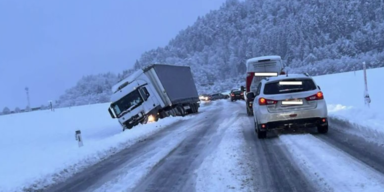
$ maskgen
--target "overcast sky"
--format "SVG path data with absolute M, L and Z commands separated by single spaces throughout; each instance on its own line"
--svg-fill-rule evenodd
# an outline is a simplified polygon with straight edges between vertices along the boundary
M 6 106 L 12 110 L 16 107 L 25 108 L 27 104 L 25 89 L 27 85 L 30 90 L 30 98 L 32 107 L 40 106 L 51 99 L 56 99 L 67 89 L 75 85 L 78 80 L 84 75 L 94 74 L 111 71 L 116 73 L 131 67 L 143 52 L 159 46 L 164 46 L 181 30 L 194 23 L 198 16 L 202 16 L 214 9 L 218 9 L 225 0 L 122 0 L 118 1 L 68 0 L 59 1 L 45 0 L 0 0 L 0 112 Z

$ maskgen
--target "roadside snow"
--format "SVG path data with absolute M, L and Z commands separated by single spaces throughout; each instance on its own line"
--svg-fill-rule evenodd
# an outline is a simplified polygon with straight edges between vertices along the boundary
M 170 133 L 165 137 L 141 150 L 144 152 L 139 158 L 135 159 L 122 167 L 118 171 L 118 173 L 112 173 L 105 176 L 108 180 L 109 175 L 113 174 L 115 176 L 109 177 L 113 179 L 108 181 L 107 181 L 101 186 L 95 188 L 91 187 L 90 191 L 98 192 L 107 191 L 124 191 L 135 188 L 140 182 L 144 178 L 150 173 L 155 166 L 185 140 L 185 138 L 191 135 L 190 131 L 191 132 L 198 130 L 198 126 L 205 126 L 200 124 L 201 120 L 206 118 L 206 114 L 201 113 L 193 117 L 194 121 L 187 125 L 182 126 L 176 131 Z
M 384 68 L 368 69 L 367 72 L 368 91 L 372 101 L 369 107 L 365 106 L 363 97 L 365 88 L 363 71 L 362 70 L 354 72 L 341 73 L 314 77 L 315 81 L 321 88 L 324 93 L 325 99 L 328 105 L 329 118 L 338 119 L 362 126 L 356 129 L 363 129 L 366 133 L 373 132 L 379 132 L 384 134 L 384 113 L 383 109 L 384 103 L 384 90 L 381 85 L 383 78 Z
M 243 136 L 241 122 L 247 119 L 237 117 L 236 114 L 241 112 L 235 111 L 231 113 L 233 117 L 225 119 L 218 127 L 218 131 L 224 130 L 223 138 L 220 143 L 211 155 L 209 155 L 195 172 L 197 176 L 196 181 L 196 191 L 202 192 L 207 191 L 250 191 L 252 185 L 250 182 L 252 176 L 247 171 L 246 165 L 242 160 L 245 155 L 244 149 L 246 148 Z
M 0 142 L 0 191 L 20 191 L 26 188 L 33 190 L 56 182 L 69 177 L 87 167 L 137 142 L 142 139 L 158 132 L 175 122 L 191 118 L 190 116 L 182 117 L 171 117 L 160 120 L 158 122 L 145 125 L 140 125 L 124 132 L 116 119 L 111 119 L 107 111 L 108 104 L 99 104 L 86 106 L 58 109 L 54 112 L 48 111 L 40 111 L 2 116 L 0 116 L 0 124 L 2 135 Z M 75 136 L 75 130 L 81 130 L 84 146 L 79 149 Z M 203 113 L 206 107 L 202 106 L 200 111 Z
M 358 192 L 367 191 L 382 191 L 384 188 L 384 179 L 383 175 L 367 165 L 364 164 L 344 152 L 332 147 L 333 146 L 327 144 L 310 134 L 303 135 L 283 135 L 278 138 L 286 145 L 292 159 L 291 162 L 296 162 L 309 179 L 310 180 L 318 184 L 322 191 L 354 191 Z

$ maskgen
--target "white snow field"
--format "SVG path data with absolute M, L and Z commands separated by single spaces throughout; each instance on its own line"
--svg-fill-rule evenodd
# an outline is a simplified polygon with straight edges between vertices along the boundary
M 0 141 L 0 191 L 9 191 L 20 190 L 24 187 L 28 187 L 32 185 L 39 187 L 54 183 L 55 181 L 69 177 L 75 173 L 115 153 L 122 149 L 130 146 L 142 139 L 160 131 L 167 126 L 175 122 L 191 118 L 190 116 L 180 117 L 171 117 L 159 120 L 158 122 L 145 125 L 139 125 L 128 131 L 122 132 L 122 128 L 116 119 L 112 119 L 107 110 L 109 104 L 97 104 L 93 105 L 57 109 L 53 112 L 48 110 L 2 116 L 0 116 L 0 128 L 2 133 L 2 137 Z M 74 135 L 76 130 L 81 130 L 83 142 L 83 146 L 80 149 Z M 203 106 L 199 109 L 202 112 L 207 109 Z
M 190 116 L 166 118 L 157 122 L 138 126 L 124 132 L 117 120 L 110 117 L 107 109 L 109 104 L 101 104 L 57 109 L 53 112 L 49 111 L 40 111 L 0 116 L 0 130 L 2 134 L 0 141 L 0 191 L 20 191 L 24 188 L 39 187 L 51 184 L 71 176 L 119 151 L 132 145 L 162 130 L 167 126 L 177 122 L 190 120 L 191 124 L 169 135 L 173 140 L 165 141 L 163 146 L 159 148 L 158 152 L 135 167 L 135 179 L 129 180 L 123 178 L 129 174 L 120 173 L 119 180 L 112 180 L 99 187 L 101 191 L 109 189 L 119 190 L 127 186 L 133 186 L 148 173 L 150 169 L 184 139 L 188 134 L 176 135 L 184 131 L 190 131 L 188 127 L 200 126 L 195 124 L 216 108 L 215 102 L 203 104 L 199 114 Z M 314 77 L 323 91 L 328 107 L 330 117 L 353 123 L 362 127 L 353 127 L 349 132 L 363 132 L 367 135 L 377 135 L 370 138 L 379 142 L 384 132 L 384 114 L 382 108 L 384 104 L 384 89 L 380 86 L 384 79 L 384 68 L 367 70 L 368 80 L 368 88 L 372 101 L 370 108 L 364 106 L 363 94 L 364 90 L 364 80 L 362 71 L 351 72 Z M 353 191 L 375 191 L 384 185 L 378 178 L 377 173 L 344 153 L 330 147 L 326 144 L 310 135 L 285 135 L 280 137 L 281 142 L 287 146 L 290 154 L 294 154 L 293 161 L 306 164 L 302 168 L 309 177 L 313 176 L 321 182 L 326 183 L 330 190 Z M 195 170 L 196 178 L 196 190 L 201 191 L 249 191 L 246 181 L 250 179 L 245 166 L 240 157 L 247 151 L 238 149 L 245 147 L 245 141 L 241 129 L 241 121 L 249 117 L 234 118 L 236 114 L 245 113 L 245 109 L 243 110 L 224 110 L 220 113 L 230 113 L 234 115 L 223 120 L 217 129 L 223 132 L 221 140 L 213 153 L 208 155 L 200 166 Z M 321 172 L 322 168 L 331 170 L 335 173 L 346 172 L 344 176 L 349 178 L 349 182 L 336 188 L 329 187 L 348 179 L 340 181 L 342 177 L 332 177 L 332 173 Z M 75 130 L 81 130 L 84 146 L 79 148 L 75 136 Z M 320 158 L 322 162 L 326 161 L 334 163 L 325 165 L 310 161 L 313 158 Z M 235 104 L 223 100 L 225 109 Z M 305 144 L 311 142 L 311 147 Z M 306 145 L 304 150 L 300 146 Z
M 324 96 L 328 105 L 328 113 L 331 118 L 339 119 L 361 126 L 355 126 L 353 130 L 343 130 L 353 133 L 360 134 L 364 134 L 366 138 L 371 138 L 375 139 L 375 142 L 384 143 L 384 75 L 384 68 L 378 68 L 374 69 L 368 69 L 367 72 L 368 91 L 371 99 L 371 103 L 369 107 L 365 106 L 364 99 L 364 92 L 365 88 L 364 81 L 364 72 L 361 70 L 354 72 L 350 72 L 328 75 L 314 77 L 315 81 L 321 88 L 324 93 Z

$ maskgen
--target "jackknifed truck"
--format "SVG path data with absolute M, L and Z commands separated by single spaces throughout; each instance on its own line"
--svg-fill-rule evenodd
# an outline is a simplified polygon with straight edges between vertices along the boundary
M 184 116 L 193 113 L 197 113 L 200 106 L 199 103 L 199 97 L 195 83 L 189 66 L 181 66 L 165 64 L 153 64 L 135 72 L 112 87 L 111 103 L 108 110 L 112 118 L 117 118 L 123 129 L 130 129 L 140 123 L 144 124 L 155 121 L 170 116 Z

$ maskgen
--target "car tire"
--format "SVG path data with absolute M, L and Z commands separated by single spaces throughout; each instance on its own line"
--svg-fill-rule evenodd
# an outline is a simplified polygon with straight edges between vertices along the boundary
M 319 126 L 317 127 L 318 131 L 318 133 L 325 134 L 328 132 L 328 125 L 324 126 Z
M 261 139 L 266 138 L 267 134 L 267 132 L 265 131 L 258 131 L 257 134 L 258 134 L 258 138 Z
M 260 127 L 258 123 L 256 127 L 257 130 L 257 134 L 259 139 L 262 139 L 267 137 L 267 131 L 260 131 Z

